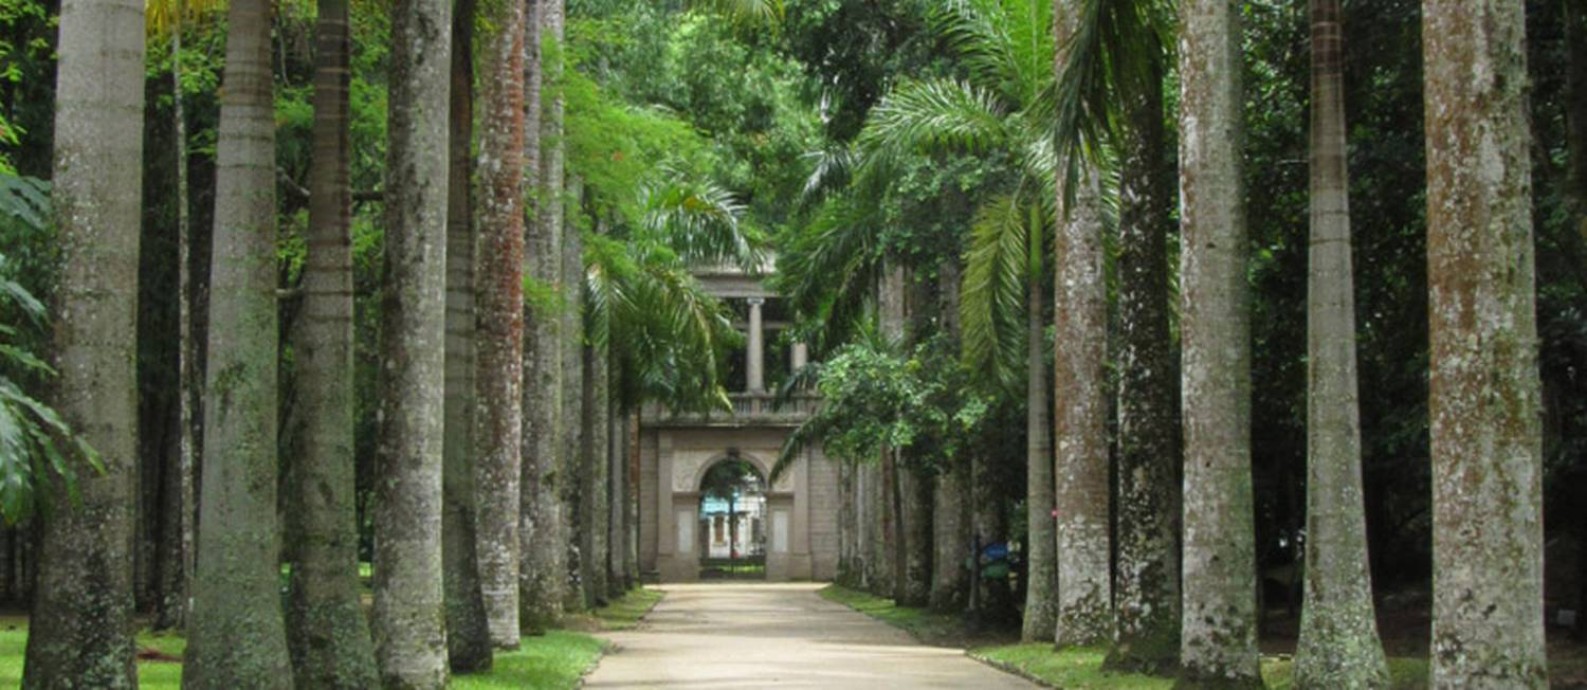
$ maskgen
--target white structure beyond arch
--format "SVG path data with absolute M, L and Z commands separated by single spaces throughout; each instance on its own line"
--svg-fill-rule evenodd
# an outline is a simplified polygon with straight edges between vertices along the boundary
M 748 332 L 744 391 L 732 394 L 734 414 L 686 415 L 651 406 L 641 416 L 639 486 L 639 552 L 641 573 L 650 581 L 683 582 L 699 580 L 701 557 L 708 554 L 710 534 L 700 523 L 701 480 L 710 466 L 734 453 L 751 463 L 766 478 L 787 436 L 812 411 L 815 399 L 802 396 L 783 408 L 773 408 L 773 395 L 766 392 L 766 332 L 786 325 L 765 318 L 767 302 L 776 298 L 753 276 L 728 268 L 699 271 L 696 275 L 709 291 L 721 298 L 746 302 L 748 317 L 739 325 Z M 835 576 L 838 550 L 837 519 L 838 515 L 837 467 L 812 448 L 766 489 L 764 522 L 767 581 L 830 580 Z M 793 345 L 784 361 L 791 365 L 804 364 L 804 347 Z

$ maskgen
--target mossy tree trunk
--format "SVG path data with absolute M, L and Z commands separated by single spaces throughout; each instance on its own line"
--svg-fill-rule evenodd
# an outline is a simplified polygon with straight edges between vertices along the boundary
M 1161 92 L 1150 88 L 1129 100 L 1128 131 L 1123 152 L 1117 249 L 1119 362 L 1117 495 L 1116 499 L 1117 557 L 1115 568 L 1114 640 L 1105 666 L 1122 670 L 1169 674 L 1177 668 L 1180 641 L 1179 534 L 1181 475 L 1179 396 L 1179 362 L 1169 328 L 1168 236 L 1171 230 L 1175 183 L 1165 133 Z M 1152 59 L 1154 76 L 1161 75 L 1163 56 Z
M 525 103 L 525 169 L 533 203 L 526 228 L 525 251 L 529 276 L 543 296 L 537 302 L 526 299 L 525 318 L 522 461 L 520 532 L 520 626 L 527 632 L 542 633 L 560 618 L 566 597 L 566 532 L 563 519 L 559 465 L 561 388 L 561 311 L 549 298 L 561 275 L 560 200 L 562 173 L 559 126 L 562 102 L 559 96 L 546 102 L 541 95 L 547 66 L 558 70 L 561 63 L 547 62 L 541 48 L 550 5 L 560 0 L 527 0 L 524 47 Z
M 1433 474 L 1434 595 L 1432 633 L 1432 682 L 1435 687 L 1536 688 L 1547 687 L 1543 612 L 1540 405 L 1536 320 L 1524 8 L 1522 3 L 1491 0 L 1424 0 L 1422 7 L 1426 124 L 1430 337 L 1430 427 Z
M 197 567 L 183 687 L 292 687 L 292 673 L 281 606 L 277 518 L 277 342 L 274 113 L 270 54 L 271 6 L 259 0 L 236 0 L 230 5 L 217 160 L 214 251 L 212 257 L 203 462 Z
M 54 304 L 54 348 L 59 372 L 54 402 L 64 417 L 101 455 L 105 474 L 95 474 L 81 457 L 68 459 L 77 475 L 80 504 L 71 506 L 63 486 L 49 487 L 56 509 L 44 519 L 38 581 L 23 677 L 24 688 L 136 688 L 133 655 L 133 549 L 138 479 L 136 339 L 126 336 L 136 330 L 143 152 L 144 20 L 142 3 L 123 0 L 64 0 L 59 28 L 53 191 L 62 268 Z
M 1310 199 L 1311 232 L 1308 283 L 1308 456 L 1304 597 L 1295 668 L 1296 688 L 1387 688 L 1388 669 L 1376 625 L 1368 560 L 1362 479 L 1353 286 L 1343 90 L 1342 30 L 1339 0 L 1310 0 L 1312 57 Z
M 1239 20 L 1240 4 L 1232 0 L 1185 0 L 1179 5 L 1181 264 L 1181 310 L 1184 446 L 1184 519 L 1181 685 L 1195 687 L 1260 688 L 1250 443 L 1250 322 L 1246 269 L 1247 237 L 1240 166 L 1242 100 Z
M 292 434 L 295 451 L 290 460 L 286 530 L 292 567 L 287 614 L 288 636 L 297 687 L 353 690 L 375 686 L 377 677 L 371 636 L 360 599 L 355 504 L 353 349 L 354 311 L 350 220 L 348 63 L 350 38 L 347 0 L 319 0 L 315 82 L 314 156 L 310 177 L 308 254 L 303 275 L 303 304 L 294 335 L 295 396 Z
M 607 560 L 609 515 L 607 501 L 609 458 L 609 425 L 608 388 L 605 348 L 592 336 L 581 347 L 583 366 L 580 444 L 578 448 L 579 506 L 579 525 L 580 573 L 586 607 L 592 609 L 604 605 L 608 600 Z M 579 289 L 584 283 L 569 281 L 570 288 Z M 577 275 L 582 276 L 582 260 Z M 599 325 L 591 324 L 592 329 L 598 329 Z
M 565 222 L 565 214 L 559 205 L 555 218 L 562 231 L 560 276 L 561 314 L 562 399 L 561 403 L 559 463 L 560 471 L 569 478 L 563 483 L 565 510 L 570 520 L 563 547 L 569 551 L 566 576 L 571 580 L 564 606 L 574 610 L 586 610 L 595 599 L 583 564 L 592 556 L 584 539 L 585 532 L 593 527 L 589 513 L 594 499 L 586 493 L 586 478 L 580 475 L 584 468 L 582 457 L 587 426 L 584 403 L 588 391 L 585 380 L 583 315 L 584 275 L 582 257 L 582 241 L 576 226 Z M 566 196 L 571 199 L 581 199 L 583 182 L 575 178 L 568 181 Z M 559 145 L 557 156 L 565 155 Z
M 524 3 L 511 1 L 497 7 L 486 51 L 479 167 L 480 189 L 478 224 L 480 251 L 476 259 L 478 315 L 478 418 L 475 430 L 478 548 L 480 574 L 491 641 L 497 647 L 511 649 L 519 647 L 519 512 L 521 507 L 524 301 L 524 155 L 525 151 L 524 76 Z
M 476 402 L 476 357 L 477 351 L 475 261 L 477 237 L 472 217 L 473 51 L 476 4 L 473 0 L 458 0 L 453 6 L 450 72 L 450 104 L 445 269 L 445 361 L 442 549 L 448 659 L 452 672 L 462 674 L 480 672 L 491 667 L 493 649 L 487 622 L 478 554 L 478 486 L 476 482 L 476 416 L 481 411 Z
M 1092 645 L 1112 638 L 1112 525 L 1110 513 L 1110 462 L 1106 424 L 1109 408 L 1106 397 L 1105 368 L 1107 353 L 1107 289 L 1099 180 L 1093 165 L 1083 162 L 1075 168 L 1073 203 L 1066 203 L 1062 183 L 1055 191 L 1060 212 L 1055 238 L 1054 323 L 1055 327 L 1054 396 L 1055 481 L 1057 586 L 1055 642 L 1061 646 Z M 1077 0 L 1054 0 L 1058 48 L 1054 57 L 1055 74 L 1065 71 L 1074 22 L 1081 9 Z
M 949 465 L 936 477 L 933 513 L 933 570 L 930 606 L 938 611 L 955 611 L 963 609 L 968 602 L 969 573 L 965 564 L 972 556 L 973 516 L 973 482 L 968 451 L 952 459 Z M 959 324 L 961 269 L 957 256 L 950 256 L 940 266 L 938 272 L 938 314 L 942 333 L 953 343 L 959 343 L 960 333 Z
M 382 302 L 381 440 L 375 511 L 375 597 L 372 619 L 382 684 L 388 690 L 433 689 L 445 686 L 447 651 L 442 571 L 443 459 L 446 310 L 446 238 L 448 207 L 448 125 L 452 14 L 450 0 L 415 0 L 393 6 L 386 203 L 386 281 Z

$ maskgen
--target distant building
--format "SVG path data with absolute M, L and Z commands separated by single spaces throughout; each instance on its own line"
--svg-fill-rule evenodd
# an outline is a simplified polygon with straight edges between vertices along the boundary
M 746 335 L 746 347 L 729 360 L 729 390 L 734 412 L 708 415 L 677 414 L 655 405 L 645 407 L 641 416 L 639 552 L 641 572 L 650 581 L 683 582 L 698 580 L 707 560 L 737 557 L 764 558 L 766 580 L 830 580 L 835 576 L 838 556 L 837 516 L 838 512 L 837 467 L 814 448 L 759 496 L 746 495 L 742 506 L 734 505 L 738 529 L 734 539 L 725 499 L 702 497 L 702 482 L 711 466 L 735 457 L 751 464 L 763 479 L 768 475 L 788 434 L 809 416 L 816 403 L 814 396 L 800 396 L 782 408 L 774 407 L 774 392 L 791 371 L 806 364 L 804 344 L 785 342 L 781 335 L 790 325 L 778 297 L 763 286 L 760 277 L 734 268 L 714 268 L 695 271 L 703 285 L 737 312 L 737 327 Z

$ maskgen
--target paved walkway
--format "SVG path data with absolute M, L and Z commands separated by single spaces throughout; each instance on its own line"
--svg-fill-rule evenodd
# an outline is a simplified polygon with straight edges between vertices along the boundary
M 976 662 L 957 650 L 922 646 L 898 630 L 818 596 L 819 584 L 711 584 L 662 586 L 667 595 L 636 630 L 607 635 L 617 646 L 586 679 L 585 688 L 819 688 L 823 690 L 908 688 L 1031 689 L 1034 685 Z

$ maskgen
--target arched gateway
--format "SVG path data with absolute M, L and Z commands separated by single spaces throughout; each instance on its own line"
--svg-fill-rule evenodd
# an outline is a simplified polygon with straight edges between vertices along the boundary
M 714 522 L 702 523 L 702 486 L 709 469 L 727 459 L 747 461 L 761 477 L 768 477 L 786 437 L 813 410 L 814 397 L 801 397 L 778 409 L 771 393 L 790 371 L 804 364 L 804 346 L 767 347 L 786 326 L 774 297 L 755 278 L 734 269 L 712 269 L 695 273 L 707 289 L 737 310 L 739 327 L 746 332 L 747 348 L 729 360 L 733 413 L 679 414 L 649 405 L 641 415 L 639 485 L 639 555 L 641 572 L 647 581 L 686 582 L 698 580 L 717 537 Z M 763 489 L 764 505 L 757 525 L 753 519 L 739 523 L 762 540 L 766 580 L 829 580 L 835 576 L 838 553 L 838 518 L 837 467 L 812 448 L 770 486 Z

